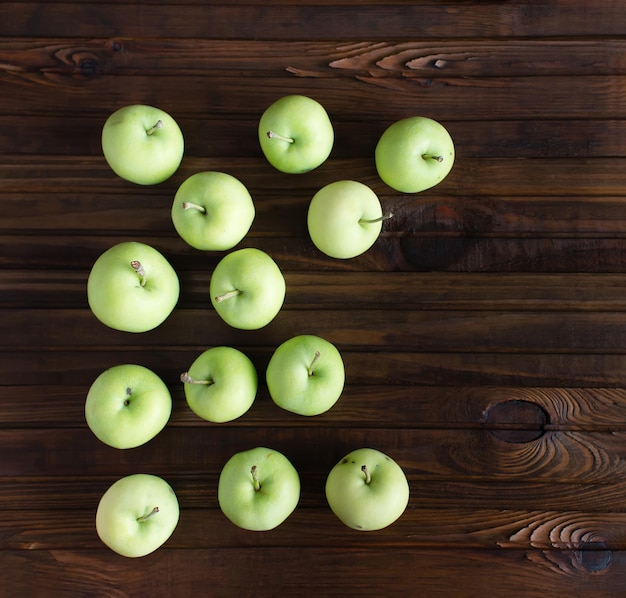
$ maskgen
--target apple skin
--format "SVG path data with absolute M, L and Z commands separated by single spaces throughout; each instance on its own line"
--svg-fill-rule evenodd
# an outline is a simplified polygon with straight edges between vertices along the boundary
M 210 348 L 197 357 L 186 374 L 197 383 L 186 382 L 184 388 L 187 403 L 194 413 L 203 419 L 216 423 L 221 423 L 234 420 L 247 412 L 252 405 L 256 396 L 258 384 L 258 376 L 252 361 L 242 352 L 232 347 L 221 346 Z M 197 381 L 212 381 L 208 386 Z M 185 382 L 185 374 L 180 378 Z
M 209 288 L 212 305 L 224 321 L 232 327 L 245 330 L 254 330 L 264 327 L 278 314 L 284 302 L 286 286 L 282 273 L 275 261 L 264 251 L 254 248 L 244 248 L 232 252 L 223 257 L 215 268 L 211 277 Z M 225 293 L 240 293 L 234 296 L 220 300 Z
M 396 121 L 385 130 L 378 141 L 375 151 L 375 164 L 381 180 L 395 190 L 406 193 L 416 193 L 430 188 L 440 183 L 451 171 L 455 158 L 455 150 L 453 140 L 445 127 L 435 120 L 426 117 L 414 116 Z M 441 157 L 441 162 L 432 157 Z
M 103 543 L 120 555 L 131 558 L 142 557 L 156 550 L 172 535 L 179 521 L 179 506 L 177 498 L 171 486 L 163 479 L 155 475 L 139 473 L 127 476 L 119 479 L 110 486 L 100 499 L 96 514 L 96 531 Z M 159 510 L 147 517 L 155 507 Z M 142 522 L 138 518 L 146 518 Z
M 387 455 L 373 448 L 361 448 L 351 452 L 332 468 L 327 478 L 325 489 L 327 500 L 332 511 L 346 526 L 359 531 L 371 531 L 381 529 L 390 525 L 400 517 L 407 507 L 409 499 L 409 487 L 407 479 L 401 467 Z M 366 483 L 366 475 L 362 470 L 362 466 L 366 466 L 371 479 L 371 483 Z
M 157 327 L 170 315 L 179 298 L 180 286 L 177 274 L 163 255 L 151 246 L 137 242 L 123 242 L 109 248 L 97 258 L 90 272 L 87 283 L 87 293 L 89 306 L 96 317 L 104 324 L 116 330 L 138 333 L 147 331 Z M 145 286 L 141 286 L 141 277 L 131 265 L 133 261 L 138 261 L 146 272 Z
M 170 417 L 172 409 L 172 399 L 168 388 L 158 375 L 143 366 L 134 364 L 124 364 L 111 367 L 100 374 L 93 382 L 88 392 L 85 403 L 85 417 L 89 427 L 97 438 L 107 445 L 120 449 L 134 448 L 146 443 L 158 434 L 166 425 Z
M 267 531 L 280 525 L 296 508 L 300 495 L 300 480 L 296 470 L 288 459 L 281 453 L 275 450 L 263 447 L 258 447 L 237 453 L 230 458 L 223 467 L 218 483 L 218 501 L 224 515 L 233 523 L 241 528 L 252 531 Z M 254 465 L 260 488 L 256 490 L 251 471 Z
M 277 100 L 266 109 L 260 119 L 258 127 L 258 137 L 261 148 L 268 162 L 278 170 L 285 173 L 296 174 L 308 172 L 320 166 L 329 156 L 334 142 L 334 130 L 328 114 L 322 105 L 312 98 L 301 95 L 288 95 Z M 284 138 L 293 140 L 293 143 L 277 137 L 270 137 L 269 132 L 277 134 Z
M 307 223 L 309 234 L 315 246 L 323 253 L 333 258 L 344 259 L 353 258 L 367 251 L 378 238 L 382 229 L 382 208 L 378 197 L 368 186 L 357 181 L 349 180 L 339 180 L 322 187 L 313 197 L 308 208 Z
M 255 208 L 249 192 L 243 183 L 227 173 L 212 171 L 194 173 L 182 183 L 175 196 L 171 211 L 171 217 L 176 230 L 183 240 L 195 249 L 207 251 L 219 251 L 231 249 L 241 241 L 249 231 L 255 217 Z
M 181 129 L 174 119 L 166 112 L 153 106 L 135 104 L 122 107 L 111 114 L 106 120 L 102 130 L 101 143 L 104 156 L 111 169 L 123 179 L 141 185 L 153 185 L 165 181 L 177 170 L 182 160 L 184 151 L 184 139 Z M 163 126 L 151 130 L 159 120 Z
M 266 381 L 271 398 L 280 407 L 291 412 L 306 416 L 318 415 L 327 411 L 335 404 L 343 391 L 345 380 L 345 371 L 342 357 L 334 345 L 323 338 L 313 335 L 298 335 L 282 343 L 273 353 L 266 370 Z M 313 374 L 308 373 L 314 359 L 316 363 L 311 367 Z M 319 358 L 314 358 L 319 350 Z

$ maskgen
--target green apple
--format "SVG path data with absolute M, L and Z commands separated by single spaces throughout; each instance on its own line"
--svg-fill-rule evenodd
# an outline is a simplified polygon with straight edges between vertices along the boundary
M 218 501 L 221 509 L 226 517 L 237 526 L 250 531 L 267 531 L 280 525 L 294 510 L 298 504 L 300 493 L 300 480 L 297 472 L 291 463 L 282 453 L 268 448 L 258 447 L 237 453 L 228 460 L 221 471 L 218 483 Z
M 286 291 L 286 284 L 282 273 L 275 261 L 264 251 L 254 248 L 244 248 L 232 252 L 223 257 L 214 269 L 210 282 L 210 292 L 212 305 L 223 320 L 234 328 L 249 330 L 259 329 L 268 324 L 279 312 L 283 304 Z
M 385 130 L 378 141 L 375 151 L 375 163 L 379 176 L 387 185 L 400 192 L 415 193 L 431 188 L 441 182 L 451 170 L 455 159 L 455 150 L 453 140 L 445 127 L 438 122 L 426 117 L 415 116 L 396 121 Z
M 266 379 L 269 392 L 274 402 L 282 408 L 294 413 L 307 416 L 318 415 L 330 409 L 339 398 L 343 390 L 345 381 L 345 371 L 342 357 L 334 345 L 321 337 L 312 335 L 298 335 L 282 343 L 273 353 L 266 370 Z
M 129 332 L 144 332 L 155 328 L 167 319 L 178 301 L 180 289 L 178 276 L 164 256 L 151 246 L 137 242 L 123 242 L 109 248 L 97 258 L 88 276 L 87 287 L 88 303 L 95 316 L 104 324 L 114 329 Z
M 310 237 L 316 247 L 325 254 L 333 258 L 346 259 L 356 257 L 369 249 L 380 235 L 383 220 L 392 217 L 391 213 L 383 215 L 380 202 L 376 194 L 365 184 L 351 180 L 339 180 L 324 186 L 313 196 L 308 209 L 307 224 Z
M 401 467 L 387 455 L 375 449 L 369 448 L 361 448 L 351 452 L 334 466 L 328 475 L 325 488 L 328 504 L 336 516 L 347 526 L 356 530 L 368 531 L 381 529 L 390 525 L 402 515 L 408 505 L 409 497 L 409 487 L 407 479 Z
M 187 402 L 194 413 L 205 420 L 217 423 L 231 421 L 243 415 L 252 405 L 256 396 L 258 384 L 257 372 L 251 360 L 242 352 L 232 347 L 220 346 L 210 348 L 197 357 L 187 372 L 181 375 Z
M 269 106 L 261 116 L 258 127 L 259 142 L 264 155 L 271 165 L 281 172 L 295 174 L 311 171 L 321 165 L 329 157 L 334 141 L 334 130 L 328 114 L 322 105 L 310 97 L 299 95 L 289 95 L 279 99 Z
M 255 216 L 255 208 L 249 192 L 243 183 L 227 173 L 211 171 L 194 173 L 182 183 L 175 196 L 171 211 L 171 217 L 176 230 L 183 240 L 196 250 L 217 251 L 231 249 L 241 241 L 250 229 Z
M 120 177 L 136 184 L 149 185 L 160 183 L 169 178 L 178 168 L 182 160 L 184 151 L 184 139 L 180 128 L 174 119 L 166 112 L 153 106 L 136 104 L 122 107 L 111 114 L 102 128 L 101 143 L 104 156 L 111 169 Z
M 132 474 L 115 481 L 102 496 L 97 507 L 96 518 L 96 528 L 98 536 L 109 548 L 123 556 L 134 558 L 144 556 L 156 550 L 169 538 L 177 526 L 179 518 L 179 506 L 177 498 L 171 486 L 162 478 L 149 474 Z
M 133 448 L 146 443 L 158 434 L 168 422 L 172 409 L 172 399 L 168 388 L 158 375 L 143 366 L 134 364 L 125 364 L 112 367 L 101 373 L 93 382 L 87 394 L 85 405 L 85 416 L 88 425 L 97 438 L 106 444 L 119 449 Z

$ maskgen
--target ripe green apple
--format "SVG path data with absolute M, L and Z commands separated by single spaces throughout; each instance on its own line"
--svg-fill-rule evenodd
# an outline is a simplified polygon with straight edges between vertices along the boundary
M 97 507 L 96 518 L 96 529 L 99 537 L 109 548 L 123 556 L 132 558 L 144 556 L 156 550 L 169 538 L 177 526 L 179 518 L 179 506 L 177 498 L 173 490 L 165 480 L 157 476 L 149 474 L 132 474 L 115 481 L 102 496 Z
M 374 244 L 381 232 L 383 220 L 392 217 L 391 213 L 383 215 L 380 202 L 376 194 L 365 184 L 351 180 L 339 180 L 324 186 L 313 197 L 308 208 L 307 224 L 310 237 L 316 247 L 325 254 L 333 258 L 346 259 L 355 257 L 365 252 Z
M 194 413 L 205 420 L 217 423 L 231 421 L 243 415 L 252 405 L 256 396 L 258 384 L 257 372 L 251 360 L 242 352 L 232 347 L 220 346 L 210 348 L 197 357 L 187 372 L 181 375 L 187 402 Z
M 249 192 L 242 182 L 227 173 L 212 171 L 194 173 L 181 184 L 175 196 L 171 211 L 171 217 L 175 228 L 183 240 L 196 249 L 210 251 L 218 251 L 231 249 L 241 241 L 250 229 L 255 216 L 255 208 Z
M 112 367 L 101 373 L 93 382 L 87 394 L 85 405 L 85 415 L 88 426 L 99 440 L 115 448 L 122 449 L 133 448 L 146 443 L 158 434 L 168 422 L 172 409 L 172 399 L 168 388 L 158 375 L 147 368 L 134 364 L 125 364 Z
M 415 116 L 396 121 L 385 130 L 378 141 L 375 151 L 375 163 L 379 176 L 388 185 L 399 192 L 416 193 L 430 188 L 441 182 L 451 170 L 455 159 L 455 150 L 453 140 L 445 127 L 438 122 L 426 117 Z
M 169 316 L 178 301 L 180 288 L 178 276 L 164 256 L 158 251 L 147 244 L 136 242 L 123 242 L 109 248 L 97 258 L 89 274 L 87 285 L 88 303 L 95 316 L 104 324 L 114 329 L 129 332 L 145 332 L 158 326 Z
M 337 517 L 347 526 L 356 530 L 367 531 L 382 529 L 397 520 L 406 509 L 409 499 L 409 487 L 407 479 L 401 467 L 387 455 L 375 449 L 369 448 L 361 448 L 351 452 L 334 466 L 328 475 L 325 488 L 328 504 Z
M 295 174 L 311 171 L 321 165 L 329 157 L 334 141 L 334 130 L 328 114 L 322 105 L 310 97 L 299 95 L 289 95 L 281 98 L 270 105 L 261 116 L 258 127 L 258 135 L 261 148 L 269 163 L 281 172 Z
M 169 178 L 178 168 L 182 160 L 184 151 L 184 141 L 182 132 L 175 120 L 167 112 L 152 106 L 136 104 L 123 107 L 110 114 L 103 127 L 101 137 L 102 150 L 107 163 L 118 176 L 135 184 L 148 185 L 160 183 Z
M 237 453 L 230 458 L 223 467 L 218 483 L 218 502 L 225 516 L 236 525 L 244 529 L 254 531 L 267 531 L 280 525 L 294 510 L 298 504 L 300 493 L 300 480 L 296 470 L 288 459 L 281 453 L 263 446 Z
M 286 284 L 282 273 L 275 261 L 264 251 L 254 248 L 244 248 L 232 252 L 223 257 L 214 269 L 210 282 L 211 301 L 215 309 L 222 319 L 232 327 L 247 330 L 259 329 L 268 324 L 279 312 L 284 301 L 286 290 Z
M 345 372 L 342 357 L 334 345 L 321 337 L 310 335 L 298 335 L 282 343 L 273 353 L 266 370 L 266 381 L 271 397 L 276 404 L 291 412 L 307 416 L 318 415 L 330 409 L 339 398 L 343 390 L 345 381 Z

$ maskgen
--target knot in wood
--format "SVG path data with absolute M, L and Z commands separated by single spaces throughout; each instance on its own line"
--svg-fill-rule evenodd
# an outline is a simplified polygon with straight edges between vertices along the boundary
M 545 427 L 549 422 L 549 417 L 547 413 L 541 406 L 529 401 L 512 399 L 492 405 L 485 414 L 484 423 L 491 434 L 503 441 L 513 443 L 524 443 L 539 439 L 545 432 Z

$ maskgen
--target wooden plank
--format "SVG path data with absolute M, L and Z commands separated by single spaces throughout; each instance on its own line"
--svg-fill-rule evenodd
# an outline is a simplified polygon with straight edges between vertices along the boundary
M 291 238 L 266 238 L 261 245 L 252 238 L 245 239 L 237 248 L 258 247 L 269 253 L 285 273 L 292 271 L 339 272 L 441 272 L 474 273 L 484 272 L 557 273 L 621 274 L 626 256 L 626 238 L 535 238 L 424 237 L 406 236 L 382 236 L 365 254 L 349 260 L 334 260 L 325 256 L 310 243 Z M 87 274 L 99 255 L 114 244 L 124 241 L 137 241 L 150 244 L 163 253 L 181 277 L 191 270 L 211 272 L 223 254 L 205 254 L 192 249 L 179 238 L 162 236 L 154 237 L 120 232 L 119 236 L 72 236 L 70 242 L 67 237 L 42 235 L 30 237 L 0 234 L 0 266 L 7 269 L 76 269 Z M 68 246 L 77 249 L 68 254 Z
M 472 511 L 498 513 L 503 517 L 507 511 L 543 514 L 547 512 L 586 512 L 599 514 L 623 513 L 623 499 L 626 483 L 623 478 L 607 479 L 597 483 L 563 482 L 555 483 L 550 480 L 469 478 L 465 479 L 422 474 L 410 477 L 410 507 L 408 512 L 434 510 L 463 513 L 470 517 Z M 0 477 L 4 491 L 0 496 L 0 510 L 15 510 L 17 500 L 24 517 L 31 511 L 54 513 L 64 518 L 67 511 L 90 510 L 93 516 L 95 507 L 106 489 L 120 477 L 118 471 L 99 476 L 84 474 L 80 476 L 64 477 L 54 475 L 32 476 L 25 475 Z M 182 510 L 216 508 L 219 473 L 206 472 L 201 475 L 179 471 L 167 473 L 167 480 L 175 490 Z M 303 485 L 298 509 L 327 509 L 324 487 L 327 472 L 308 472 L 301 480 Z M 512 546 L 502 546 L 508 550 Z
M 496 40 L 474 39 L 396 40 L 342 42 L 318 40 L 283 41 L 272 39 L 193 39 L 173 38 L 161 39 L 125 37 L 116 38 L 68 38 L 16 37 L 0 39 L 0 71 L 16 73 L 37 73 L 45 77 L 64 75 L 88 78 L 105 74 L 158 76 L 200 74 L 207 76 L 224 75 L 247 78 L 282 74 L 286 71 L 298 76 L 311 77 L 334 77 L 364 75 L 388 76 L 469 77 L 626 75 L 626 42 L 618 38 L 604 40 L 602 44 L 592 39 L 504 39 Z
M 379 386 L 359 385 L 356 379 L 346 385 L 340 398 L 331 410 L 315 419 L 328 428 L 352 427 L 426 429 L 470 429 L 485 430 L 532 429 L 548 431 L 584 431 L 607 432 L 626 430 L 626 388 L 555 388 L 420 386 Z M 84 405 L 90 382 L 65 386 L 31 385 L 26 372 L 22 384 L 0 386 L 0 420 L 2 427 L 29 428 L 80 428 L 85 426 Z M 311 426 L 312 420 L 279 410 L 270 399 L 261 370 L 259 388 L 254 404 L 247 413 L 229 425 L 241 428 L 254 427 L 284 427 Z M 212 427 L 187 407 L 182 383 L 170 380 L 169 387 L 173 401 L 173 410 L 168 427 Z M 540 426 L 517 416 L 512 409 L 510 420 L 494 421 L 489 416 L 490 407 L 523 401 L 537 406 L 545 413 L 546 423 Z
M 246 81 L 223 76 L 205 77 L 197 75 L 161 77 L 164 81 L 157 96 L 152 85 L 153 77 L 140 75 L 132 77 L 132 89 L 128 78 L 109 75 L 96 76 L 86 81 L 72 76 L 6 72 L 0 77 L 0 110 L 6 114 L 45 114 L 50 111 L 42 108 L 40 97 L 44 90 L 49 101 L 61 110 L 105 118 L 115 108 L 131 103 L 156 104 L 177 118 L 202 117 L 209 105 L 214 117 L 255 119 L 274 101 L 283 95 L 302 94 L 312 96 L 323 104 L 333 119 L 364 120 L 376 122 L 380 119 L 393 120 L 414 114 L 418 105 L 421 114 L 443 121 L 464 120 L 484 120 L 531 119 L 538 113 L 548 119 L 623 119 L 626 112 L 626 76 L 485 77 L 481 78 L 449 77 L 407 77 L 347 76 L 338 78 L 294 76 L 287 72 L 281 76 L 261 78 L 255 86 L 255 93 L 250 95 L 250 85 Z M 463 110 L 459 111 L 458 98 L 460 93 L 464 98 Z M 90 98 L 89 104 L 80 101 L 88 89 Z M 219 100 L 224 96 L 230 97 L 227 105 Z
M 260 333 L 256 334 L 226 326 L 212 306 L 207 298 L 207 305 L 202 309 L 175 310 L 159 328 L 142 334 L 126 335 L 126 345 L 147 351 L 155 347 L 204 347 L 209 339 L 211 345 L 231 344 L 249 348 L 271 348 L 298 334 L 318 334 L 342 350 L 358 350 L 364 346 L 370 351 L 383 350 L 391 345 L 398 351 L 419 351 L 427 353 L 463 353 L 470 345 L 472 353 L 495 353 L 626 354 L 626 314 L 619 312 L 575 312 L 455 311 L 363 310 L 353 309 L 347 318 L 344 310 L 303 310 L 283 311 Z M 74 310 L 62 309 L 13 309 L 0 323 L 0 349 L 39 350 L 55 347 L 59 350 L 96 347 L 106 349 L 119 346 L 121 333 L 102 325 L 89 309 Z
M 600 122 L 586 119 L 568 120 L 491 120 L 470 122 L 453 120 L 441 121 L 453 137 L 457 155 L 461 158 L 613 158 L 626 156 L 626 148 L 623 140 L 626 135 L 626 125 L 623 120 L 604 120 Z M 27 156 L 32 154 L 65 156 L 71 162 L 70 156 L 101 156 L 100 134 L 107 115 L 89 116 L 77 115 L 72 118 L 72 127 L 68 127 L 56 117 L 43 114 L 21 114 L 7 116 L 0 115 L 0 153 Z M 185 155 L 213 160 L 229 156 L 233 162 L 243 158 L 257 158 L 261 155 L 259 145 L 252 139 L 257 129 L 260 113 L 240 119 L 183 117 L 177 119 L 186 136 Z M 347 121 L 343 115 L 341 120 L 334 118 L 335 141 L 332 152 L 332 158 L 348 159 L 372 157 L 379 137 L 384 129 L 392 122 L 382 118 L 373 125 L 365 127 L 357 121 Z M 161 186 L 154 188 L 155 193 L 161 193 Z M 50 138 L 56 139 L 54 145 L 49 142 Z M 14 143 L 19 136 L 20 144 Z M 492 141 L 495 134 L 498 142 Z
M 345 455 L 356 448 L 367 446 L 378 448 L 396 460 L 412 480 L 424 476 L 456 481 L 491 480 L 592 484 L 611 482 L 626 471 L 624 432 L 549 432 L 531 442 L 518 443 L 504 442 L 488 431 L 467 429 L 450 430 L 380 429 L 367 427 L 335 429 L 292 427 L 274 428 L 270 439 L 266 428 L 247 428 L 244 435 L 235 425 L 183 428 L 167 427 L 148 443 L 131 450 L 114 450 L 100 442 L 88 428 L 66 429 L 55 435 L 54 430 L 0 429 L 0 449 L 12 458 L 0 464 L 0 476 L 80 476 L 125 475 L 143 471 L 167 476 L 180 471 L 184 456 L 184 467 L 187 474 L 203 475 L 219 473 L 229 455 L 258 446 L 268 446 L 284 453 L 305 479 L 311 474 L 324 475 Z M 181 457 L 175 462 L 171 459 L 172 451 Z
M 624 158 L 587 158 L 575 159 L 561 158 L 547 159 L 465 158 L 461 156 L 456 159 L 452 171 L 440 184 L 419 196 L 458 196 L 462 197 L 519 196 L 543 197 L 547 199 L 551 196 L 596 197 L 622 196 L 626 179 Z M 69 158 L 60 156 L 18 156 L 6 155 L 0 165 L 0 193 L 47 193 L 51 187 L 55 193 L 76 193 L 78 187 L 97 196 L 118 193 L 128 194 L 131 188 L 139 199 L 153 193 L 153 187 L 135 186 L 117 177 L 107 165 L 103 157 L 87 156 Z M 212 160 L 210 169 L 225 171 L 240 179 L 250 190 L 252 195 L 283 194 L 282 200 L 293 197 L 312 197 L 322 186 L 343 178 L 349 171 L 352 177 L 370 186 L 380 196 L 398 196 L 412 202 L 414 194 L 399 194 L 392 191 L 378 178 L 373 157 L 350 159 L 330 159 L 314 171 L 296 176 L 285 176 L 273 169 L 259 154 L 257 158 L 243 159 L 221 158 Z M 171 178 L 158 186 L 158 196 L 163 198 L 163 208 L 171 208 L 171 202 L 178 187 L 186 178 L 208 166 L 204 158 L 184 157 L 180 168 Z
M 359 384 L 381 386 L 471 386 L 480 385 L 518 387 L 613 388 L 626 386 L 626 357 L 622 354 L 578 354 L 464 353 L 370 352 L 365 348 L 358 352 L 344 351 L 342 355 L 347 370 L 359 372 Z M 0 374 L 5 385 L 22 384 L 24 363 L 28 363 L 29 383 L 36 385 L 57 385 L 90 384 L 102 370 L 120 363 L 139 363 L 158 372 L 168 384 L 175 384 L 179 379 L 182 366 L 186 368 L 206 346 L 198 347 L 154 348 L 150 350 L 125 346 L 129 333 L 120 333 L 120 347 L 116 350 L 65 350 L 61 352 L 50 350 L 5 351 L 0 353 Z M 271 356 L 272 348 L 266 350 L 250 349 L 247 353 L 259 370 L 264 370 Z
M 390 11 L 387 6 L 365 4 L 328 6 L 326 0 L 317 6 L 285 4 L 263 6 L 247 5 L 244 11 L 231 4 L 216 5 L 186 4 L 183 12 L 177 6 L 164 3 L 145 5 L 108 3 L 104 5 L 89 2 L 71 3 L 37 4 L 30 2 L 5 2 L 0 7 L 0 36 L 56 36 L 71 37 L 75 35 L 100 37 L 119 36 L 160 37 L 166 30 L 169 37 L 236 39 L 242 37 L 257 39 L 364 39 L 459 37 L 546 36 L 621 35 L 622 4 L 615 0 L 607 0 L 600 5 L 590 0 L 575 7 L 564 0 L 558 2 L 487 3 L 481 3 L 478 8 L 463 2 L 454 2 L 441 5 L 435 3 L 397 4 Z M 79 31 L 65 16 L 69 11 L 80 25 Z
M 299 505 L 284 523 L 268 534 L 255 534 L 235 527 L 220 511 L 216 500 L 212 497 L 207 507 L 199 509 L 182 509 L 177 527 L 164 549 L 218 549 L 225 546 L 256 548 L 291 547 L 297 550 L 331 545 L 338 536 L 342 537 L 342 545 L 346 550 L 394 548 L 401 544 L 403 548 L 455 549 L 460 543 L 467 549 L 545 549 L 623 551 L 625 543 L 626 516 L 623 512 L 545 511 L 523 511 L 464 510 L 461 506 L 455 509 L 417 509 L 409 507 L 393 525 L 381 531 L 364 534 L 348 533 L 326 504 L 315 508 L 303 508 Z M 51 510 L 36 511 L 0 510 L 0 550 L 71 550 L 78 545 L 84 550 L 96 550 L 104 547 L 96 533 L 94 511 L 98 503 L 97 499 L 90 509 L 72 509 L 70 518 L 67 511 Z M 60 530 L 60 518 L 64 524 Z
M 515 595 L 521 587 L 528 596 L 565 593 L 601 596 L 619 595 L 626 582 L 626 557 L 624 552 L 590 551 L 456 549 L 447 550 L 392 548 L 349 550 L 334 546 L 322 551 L 314 548 L 298 550 L 288 547 L 234 549 L 229 547 L 210 550 L 175 550 L 163 549 L 144 558 L 139 571 L 135 561 L 121 561 L 120 557 L 106 550 L 6 551 L 3 555 L 6 566 L 12 573 L 6 587 L 8 595 L 15 596 L 26 593 L 34 598 L 46 598 L 51 587 L 66 596 L 81 596 L 86 592 L 124 595 L 192 594 L 198 587 L 211 588 L 211 595 L 217 598 L 233 596 L 252 597 L 269 588 L 274 594 L 300 594 L 303 588 L 312 595 L 331 595 L 339 591 L 344 596 L 362 596 L 381 591 L 391 598 L 419 592 L 435 596 L 445 596 L 454 587 L 456 596 L 471 597 L 483 593 L 496 596 Z
M 347 272 L 289 271 L 284 273 L 287 289 L 283 310 L 318 309 L 342 309 L 347 295 L 354 309 L 377 309 L 392 310 L 417 308 L 421 311 L 463 310 L 575 312 L 582 311 L 626 312 L 626 274 L 568 273 L 508 273 L 378 272 L 375 285 L 369 272 Z M 20 269 L 0 271 L 0 308 L 48 309 L 82 309 L 86 307 L 86 282 L 89 271 L 87 265 L 84 270 L 60 270 Z M 203 271 L 184 271 L 181 275 L 183 283 L 177 309 L 208 308 L 208 291 L 213 268 L 207 268 Z

